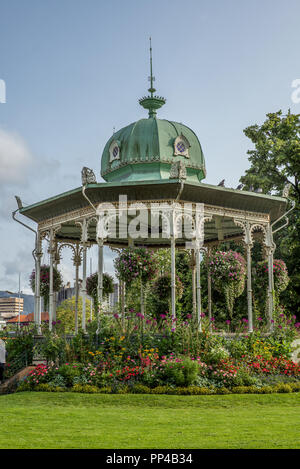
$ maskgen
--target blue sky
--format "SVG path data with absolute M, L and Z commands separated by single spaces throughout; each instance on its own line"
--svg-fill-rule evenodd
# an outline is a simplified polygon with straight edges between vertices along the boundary
M 17 289 L 19 269 L 22 273 L 22 289 L 28 292 L 28 275 L 33 267 L 32 255 L 33 239 L 31 234 L 11 220 L 10 212 L 15 208 L 14 194 L 19 194 L 25 203 L 32 203 L 80 185 L 80 171 L 83 166 L 92 167 L 100 182 L 100 163 L 102 151 L 114 128 L 118 129 L 145 116 L 146 112 L 138 105 L 138 99 L 147 93 L 149 69 L 149 36 L 152 36 L 153 64 L 157 93 L 167 98 L 167 103 L 159 112 L 158 117 L 181 122 L 192 128 L 200 139 L 206 160 L 207 176 L 205 182 L 215 184 L 225 177 L 227 187 L 236 187 L 240 177 L 248 167 L 247 150 L 252 147 L 242 130 L 249 125 L 263 122 L 266 113 L 280 110 L 300 113 L 300 104 L 291 102 L 292 82 L 300 77 L 299 53 L 300 35 L 300 4 L 298 0 L 251 0 L 188 0 L 184 2 L 176 0 L 2 0 L 0 4 L 0 78 L 6 82 L 6 103 L 0 106 L 0 289 Z M 63 272 L 66 280 L 71 280 L 73 274 L 68 255 Z M 112 271 L 111 255 L 107 252 L 105 270 Z

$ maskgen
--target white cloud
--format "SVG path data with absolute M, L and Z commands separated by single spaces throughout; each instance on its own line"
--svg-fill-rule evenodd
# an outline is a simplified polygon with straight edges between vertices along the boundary
M 45 158 L 37 158 L 33 155 L 25 141 L 21 136 L 14 132 L 8 131 L 0 127 L 0 218 L 9 220 L 11 216 L 11 212 L 17 207 L 14 195 L 19 195 L 25 206 L 34 202 L 40 192 L 44 195 L 45 183 L 50 177 L 53 178 L 60 166 L 59 160 L 48 160 Z
M 24 274 L 29 276 L 34 267 L 34 259 L 32 253 L 32 249 L 20 248 L 17 252 L 14 258 L 10 258 L 2 263 L 4 270 L 4 276 L 17 276 L 19 272 L 23 272 Z
M 16 184 L 26 182 L 27 173 L 29 168 L 33 162 L 33 158 L 26 144 L 20 136 L 15 133 L 0 129 L 0 183 L 5 184 Z

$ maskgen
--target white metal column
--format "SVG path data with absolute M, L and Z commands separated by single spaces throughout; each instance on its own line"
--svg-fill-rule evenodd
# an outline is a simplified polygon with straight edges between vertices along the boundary
M 101 333 L 100 332 L 100 314 L 102 306 L 103 298 L 103 239 L 98 238 L 97 240 L 98 246 L 98 280 L 97 291 L 98 295 L 97 316 L 97 334 Z
M 83 253 L 82 274 L 83 278 L 82 283 L 82 328 L 85 333 L 86 331 L 86 279 L 87 259 L 87 247 L 84 243 L 83 248 Z
M 49 249 L 50 259 L 49 280 L 49 328 L 50 332 L 52 330 L 53 314 L 54 305 L 53 298 L 54 291 L 53 290 L 53 278 L 54 256 L 54 233 L 53 229 L 50 229 L 49 238 Z
M 198 245 L 196 248 L 196 281 L 197 301 L 197 316 L 198 328 L 200 332 L 202 330 L 201 319 L 201 311 L 202 307 L 201 302 L 201 280 L 200 261 L 201 263 L 200 256 L 200 249 Z
M 37 326 L 39 336 L 41 333 L 41 309 L 40 286 L 40 272 L 42 252 L 42 246 L 40 234 L 41 233 L 37 232 L 36 244 L 35 253 L 35 308 L 34 319 Z
M 173 319 L 177 318 L 176 317 L 176 281 L 175 262 L 175 249 L 176 245 L 175 238 L 176 237 L 172 236 L 171 241 L 171 311 Z
M 248 221 L 246 224 L 246 239 L 247 263 L 247 292 L 248 314 L 248 330 L 250 333 L 253 332 L 253 322 L 252 299 L 252 262 L 251 255 L 252 243 L 250 227 L 250 223 Z

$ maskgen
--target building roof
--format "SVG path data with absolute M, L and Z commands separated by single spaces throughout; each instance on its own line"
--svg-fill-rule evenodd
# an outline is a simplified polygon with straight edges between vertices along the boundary
M 110 182 L 115 181 L 140 181 L 169 179 L 171 167 L 173 163 L 181 162 L 185 166 L 187 174 L 187 180 L 197 182 L 201 181 L 206 176 L 205 163 L 201 145 L 195 133 L 187 126 L 176 122 L 149 117 L 148 119 L 141 119 L 121 129 L 113 134 L 106 144 L 102 155 L 101 166 L 101 174 L 104 179 Z
M 258 212 L 270 214 L 270 220 L 273 221 L 283 215 L 286 209 L 287 202 L 286 198 L 257 193 L 201 183 L 185 182 L 183 190 L 180 199 L 182 201 L 207 204 L 219 207 L 223 207 L 252 212 Z M 135 201 L 155 201 L 176 199 L 182 182 L 173 178 L 172 180 L 135 181 L 88 184 L 86 190 L 86 194 L 94 205 L 105 202 L 118 202 L 120 194 L 126 195 L 129 203 Z M 88 203 L 82 194 L 82 186 L 69 191 L 55 196 L 23 208 L 20 211 L 20 213 L 38 223 L 42 221 L 63 215 L 69 212 L 88 207 Z
M 34 322 L 34 313 L 30 313 L 26 315 L 20 315 L 20 319 L 19 316 L 19 315 L 7 321 L 7 323 L 16 323 L 20 322 L 21 323 Z M 41 321 L 49 321 L 49 313 L 47 312 L 42 312 L 41 315 Z

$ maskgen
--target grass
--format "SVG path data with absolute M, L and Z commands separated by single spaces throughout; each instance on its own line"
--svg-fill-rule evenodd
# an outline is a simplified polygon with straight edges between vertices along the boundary
M 241 395 L 207 396 L 135 395 L 107 395 L 93 394 L 25 392 L 0 396 L 0 448 L 12 449 L 21 448 L 31 449 L 42 448 L 72 448 L 139 449 L 143 448 L 158 449 L 198 449 L 277 448 L 300 448 L 300 394 Z

